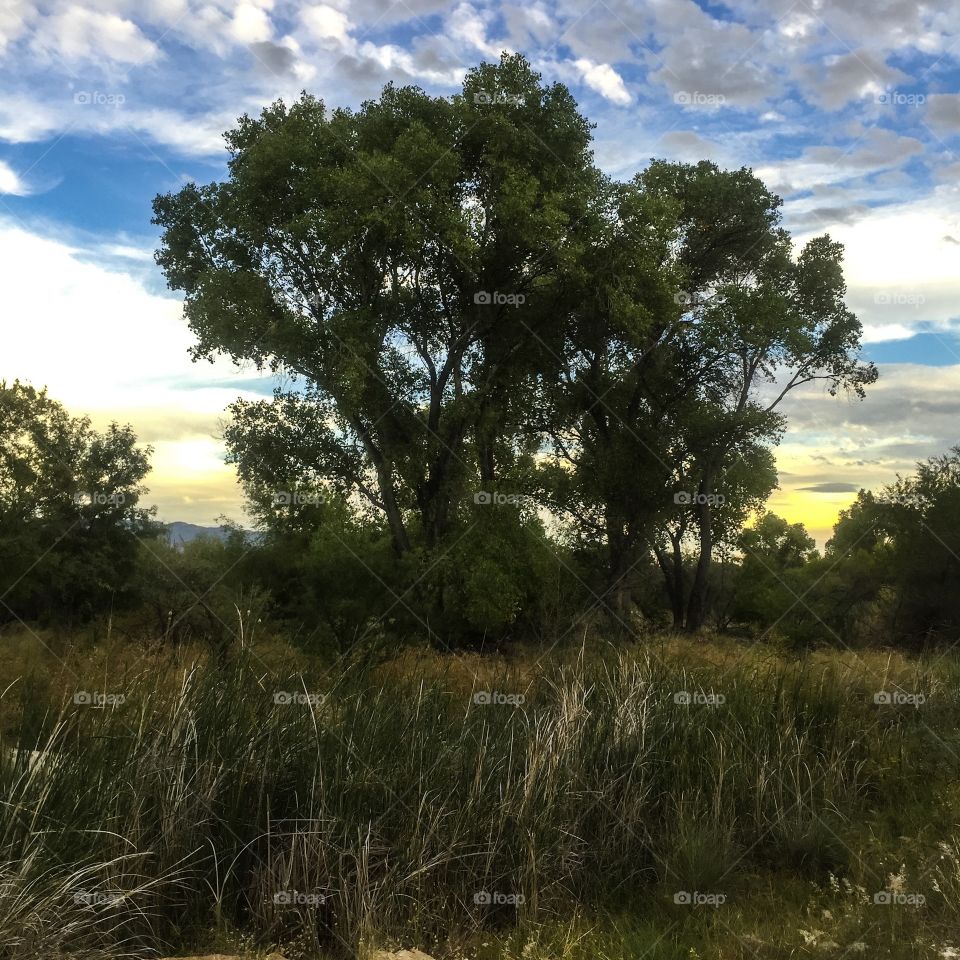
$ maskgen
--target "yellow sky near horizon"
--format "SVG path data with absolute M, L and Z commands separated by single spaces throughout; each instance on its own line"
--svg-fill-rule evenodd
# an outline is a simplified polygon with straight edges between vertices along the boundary
M 158 505 L 160 518 L 213 526 L 222 515 L 244 523 L 243 498 L 232 468 L 224 463 L 220 429 L 226 407 L 240 395 L 252 399 L 256 372 L 237 370 L 227 359 L 192 364 L 187 354 L 193 338 L 182 319 L 180 302 L 145 288 L 140 259 L 129 269 L 95 249 L 85 249 L 0 219 L 0 255 L 7 268 L 0 379 L 23 379 L 44 387 L 75 415 L 88 414 L 99 427 L 113 420 L 131 423 L 141 440 L 154 446 L 149 502 Z M 803 522 L 821 545 L 828 538 L 839 511 L 851 503 L 858 487 L 875 488 L 893 480 L 896 472 L 911 472 L 916 460 L 944 451 L 957 441 L 953 404 L 960 378 L 960 365 L 933 367 L 893 364 L 882 367 L 881 377 L 862 404 L 826 396 L 818 387 L 793 394 L 783 406 L 791 426 L 776 453 L 782 481 L 768 507 L 792 522 Z M 815 492 L 818 485 L 849 487 L 843 492 Z M 852 297 L 863 297 L 863 290 L 852 287 Z
M 243 493 L 233 467 L 223 462 L 224 448 L 219 436 L 224 417 L 222 409 L 192 415 L 190 435 L 160 439 L 166 433 L 175 434 L 180 424 L 178 413 L 168 417 L 164 411 L 151 408 L 134 408 L 121 411 L 71 409 L 71 413 L 88 413 L 97 428 L 102 428 L 115 419 L 131 423 L 140 439 L 153 447 L 152 470 L 145 482 L 150 491 L 147 501 L 158 506 L 158 518 L 166 522 L 180 520 L 206 526 L 215 525 L 221 516 L 246 525 Z M 773 491 L 766 508 L 792 522 L 802 522 L 821 548 L 830 535 L 839 513 L 853 502 L 857 492 L 815 492 L 799 489 L 798 484 L 782 477 L 780 489 Z M 796 450 L 792 444 L 786 443 L 775 451 L 779 471 L 791 477 L 798 475 L 805 478 L 802 485 L 807 485 L 809 470 L 818 468 L 816 462 Z M 876 489 L 895 478 L 893 474 L 876 467 L 867 474 L 857 471 L 860 481 L 852 481 L 867 489 Z M 832 479 L 837 471 L 828 471 L 814 475 Z M 224 389 L 223 398 L 228 403 L 235 395 Z
M 222 516 L 245 525 L 248 521 L 244 509 L 243 492 L 232 466 L 223 462 L 223 446 L 216 438 L 220 416 L 213 413 L 209 419 L 209 437 L 153 441 L 152 470 L 145 482 L 150 491 L 147 502 L 158 507 L 158 518 L 165 522 L 180 520 L 206 526 L 215 525 Z M 792 523 L 802 522 L 821 547 L 830 536 L 839 513 L 853 502 L 857 492 L 815 493 L 782 486 L 769 499 L 767 508 Z M 131 410 L 118 419 L 131 422 L 139 436 L 153 434 L 163 424 L 157 422 L 158 412 Z M 110 413 L 97 411 L 90 417 L 97 428 L 105 427 L 114 417 Z M 778 457 L 778 466 L 784 458 L 794 467 L 803 465 L 790 458 Z M 893 476 L 863 486 L 876 488 Z M 138 423 L 145 425 L 143 431 L 137 428 Z

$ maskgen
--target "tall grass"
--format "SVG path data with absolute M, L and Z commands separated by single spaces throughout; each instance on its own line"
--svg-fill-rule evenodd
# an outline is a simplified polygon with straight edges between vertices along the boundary
M 603 652 L 534 669 L 499 666 L 474 677 L 454 665 L 397 671 L 353 662 L 318 678 L 270 672 L 248 651 L 237 651 L 223 663 L 152 669 L 123 681 L 123 702 L 100 707 L 64 700 L 22 734 L 20 749 L 4 749 L 0 767 L 0 958 L 46 958 L 68 949 L 78 955 L 138 955 L 187 941 L 196 930 L 236 924 L 271 942 L 296 942 L 337 955 L 390 935 L 420 942 L 569 915 L 583 905 L 635 904 L 656 890 L 734 893 L 749 871 L 781 866 L 812 877 L 844 869 L 844 824 L 861 815 L 876 792 L 910 776 L 910 713 L 875 707 L 876 676 L 826 663 L 750 659 L 692 666 L 652 650 Z

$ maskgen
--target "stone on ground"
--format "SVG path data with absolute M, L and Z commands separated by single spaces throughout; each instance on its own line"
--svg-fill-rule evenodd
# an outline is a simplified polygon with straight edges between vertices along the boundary
M 172 958 L 165 958 L 165 960 L 250 960 L 238 955 L 218 954 L 199 955 L 186 957 Z M 278 953 L 271 953 L 262 960 L 286 960 L 283 956 Z
M 392 952 L 381 950 L 375 952 L 371 955 L 370 960 L 434 960 L 430 956 L 418 950 L 401 950 Z

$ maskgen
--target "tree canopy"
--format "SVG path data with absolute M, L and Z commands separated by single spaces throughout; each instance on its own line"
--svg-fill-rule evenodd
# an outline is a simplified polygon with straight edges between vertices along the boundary
M 521 55 L 470 70 L 458 95 L 435 98 L 416 88 L 391 86 L 355 111 L 328 108 L 307 94 L 288 107 L 280 101 L 228 132 L 228 179 L 156 197 L 155 222 L 164 230 L 157 258 L 172 288 L 182 291 L 197 358 L 222 354 L 288 375 L 271 400 L 234 403 L 226 435 L 232 458 L 264 524 L 275 522 L 268 505 L 282 492 L 334 493 L 385 527 L 398 560 L 413 553 L 462 582 L 486 568 L 508 583 L 518 582 L 516 529 L 542 540 L 544 523 L 560 525 L 586 549 L 602 550 L 605 573 L 590 589 L 609 613 L 624 621 L 633 605 L 630 571 L 655 555 L 672 595 L 674 624 L 698 630 L 708 611 L 711 558 L 777 484 L 769 449 L 783 433 L 779 404 L 792 389 L 815 382 L 862 397 L 877 371 L 859 360 L 860 324 L 845 305 L 841 247 L 824 235 L 795 254 L 780 221 L 780 201 L 750 171 L 656 161 L 627 182 L 611 180 L 593 163 L 590 126 L 563 85 L 545 85 Z M 674 558 L 695 550 L 693 576 L 683 575 Z M 505 601 L 499 616 L 508 623 L 517 604 Z
M 79 614 L 100 609 L 117 592 L 125 589 L 135 561 L 138 539 L 158 532 L 151 518 L 153 510 L 138 505 L 145 491 L 141 483 L 149 469 L 149 448 L 138 447 L 132 428 L 113 423 L 105 431 L 94 431 L 88 418 L 73 417 L 44 391 L 18 381 L 0 383 L 0 621 Z

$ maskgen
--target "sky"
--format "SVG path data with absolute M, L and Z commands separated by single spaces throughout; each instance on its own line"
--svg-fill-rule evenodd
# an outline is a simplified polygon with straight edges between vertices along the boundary
M 730 0 L 536 0 L 524 3 L 434 0 L 333 0 L 320 4 L 275 0 L 49 0 L 1 0 L 0 22 L 0 379 L 26 379 L 100 426 L 127 421 L 154 451 L 148 485 L 160 519 L 213 525 L 221 514 L 243 522 L 242 497 L 220 439 L 224 408 L 235 398 L 269 394 L 271 381 L 224 359 L 192 364 L 180 305 L 152 260 L 159 233 L 150 223 L 152 198 L 192 180 L 203 184 L 225 176 L 224 130 L 278 98 L 294 99 L 304 88 L 332 106 L 355 106 L 378 95 L 384 83 L 415 84 L 437 95 L 457 92 L 466 69 L 505 50 L 523 52 L 547 82 L 565 82 L 595 126 L 595 159 L 612 176 L 629 178 L 653 157 L 751 167 L 783 200 L 784 223 L 798 244 L 825 231 L 844 244 L 848 303 L 864 324 L 864 357 L 876 361 L 881 375 L 864 402 L 829 397 L 818 384 L 792 394 L 783 408 L 790 426 L 776 454 L 781 483 L 769 507 L 792 521 L 802 521 L 821 543 L 859 488 L 876 488 L 960 440 L 960 4 L 906 0 Z

